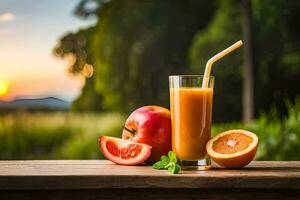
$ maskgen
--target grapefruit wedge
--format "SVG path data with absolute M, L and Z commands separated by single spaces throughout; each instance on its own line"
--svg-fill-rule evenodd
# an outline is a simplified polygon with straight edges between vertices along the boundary
M 240 130 L 230 130 L 219 134 L 213 138 L 209 140 L 206 146 L 207 152 L 214 162 L 224 167 L 229 168 L 240 168 L 245 166 L 251 162 L 255 156 L 257 150 L 258 142 L 258 137 L 253 133 L 249 131 L 238 129 Z
M 151 149 L 152 147 L 146 144 L 133 142 L 128 140 L 124 140 L 119 138 L 106 136 L 100 136 L 99 139 L 99 145 L 102 152 L 106 158 L 117 164 L 124 165 L 136 165 L 142 163 L 148 159 L 150 157 L 151 153 Z

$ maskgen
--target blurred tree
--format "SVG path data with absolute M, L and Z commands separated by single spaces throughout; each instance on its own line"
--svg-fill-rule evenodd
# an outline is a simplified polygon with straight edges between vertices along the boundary
M 75 13 L 83 18 L 95 16 L 99 19 L 96 25 L 76 33 L 71 33 L 63 37 L 56 48 L 56 55 L 70 60 L 70 71 L 74 74 L 82 74 L 87 66 L 94 66 L 94 75 L 84 87 L 81 95 L 73 105 L 75 110 L 111 110 L 129 112 L 141 105 L 149 104 L 168 105 L 168 87 L 167 76 L 171 74 L 203 73 L 206 61 L 213 55 L 239 39 L 243 37 L 243 14 L 241 1 L 236 0 L 218 1 L 168 0 L 162 1 L 116 0 L 82 0 Z M 298 80 L 300 76 L 300 44 L 298 35 L 300 35 L 300 1 L 268 0 L 263 1 L 252 0 L 253 46 L 253 68 L 254 98 L 255 115 L 263 109 L 269 109 L 270 103 L 281 100 L 284 93 L 293 98 L 300 92 Z M 240 120 L 242 116 L 242 110 L 243 72 L 243 51 L 238 50 L 215 64 L 212 73 L 216 78 L 214 116 L 214 121 L 223 121 Z
M 256 114 L 263 110 L 269 109 L 271 103 L 276 102 L 282 103 L 285 95 L 294 99 L 300 92 L 297 81 L 300 77 L 300 64 L 299 37 L 295 37 L 296 34 L 300 34 L 300 11 L 300 1 L 268 0 L 262 1 L 252 0 L 253 14 L 253 28 L 254 36 L 253 40 L 254 58 L 253 62 L 254 98 L 254 110 Z M 241 1 L 232 0 L 226 1 L 219 1 L 219 6 L 215 15 L 212 20 L 206 28 L 198 33 L 190 50 L 190 57 L 191 65 L 198 71 L 203 71 L 206 61 L 214 54 L 243 36 L 242 31 L 242 6 Z M 244 60 L 240 50 L 216 63 L 214 67 L 213 73 L 216 77 L 215 104 L 214 111 L 216 115 L 216 121 L 234 120 L 241 119 L 242 114 L 241 111 L 242 75 L 241 71 Z M 245 71 L 245 78 L 251 79 L 251 73 Z
M 102 1 L 82 0 L 77 9 L 76 13 L 83 17 L 88 17 L 95 14 L 99 20 L 95 27 L 74 34 L 70 34 L 62 38 L 60 43 L 56 49 L 63 49 L 70 37 L 77 37 L 81 34 L 85 35 L 88 41 L 84 49 L 88 53 L 88 57 L 83 57 L 78 50 L 77 45 L 73 48 L 62 53 L 63 57 L 70 51 L 76 56 L 76 61 L 71 67 L 71 72 L 76 73 L 82 71 L 85 62 L 93 65 L 95 70 L 93 81 L 85 86 L 82 94 L 74 104 L 75 108 L 80 107 L 87 102 L 94 98 L 92 92 L 101 95 L 101 107 L 105 109 L 129 112 L 139 106 L 147 104 L 156 104 L 164 106 L 168 106 L 168 75 L 177 73 L 181 74 L 188 73 L 189 69 L 187 65 L 187 51 L 192 41 L 193 36 L 196 31 L 205 27 L 213 13 L 213 3 L 204 1 L 195 1 L 191 0 L 185 1 L 180 0 L 154 1 L 124 0 Z M 97 4 L 90 7 L 86 11 L 86 4 Z M 96 58 L 91 62 L 89 62 L 89 57 Z
M 126 1 L 118 1 L 116 0 L 106 4 L 102 9 L 99 15 L 100 20 L 96 27 L 97 33 L 92 37 L 93 43 L 92 47 L 96 58 L 95 67 L 97 72 L 96 81 L 96 89 L 104 95 L 103 106 L 111 110 L 117 110 L 129 112 L 138 107 L 147 104 L 155 104 L 164 106 L 168 106 L 168 75 L 176 73 L 188 73 L 186 52 L 190 45 L 195 32 L 205 26 L 209 18 L 212 5 L 203 1 L 140 1 L 136 0 Z
M 253 42 L 252 13 L 252 9 L 251 0 L 243 0 L 242 2 L 243 20 L 243 28 L 244 50 L 244 55 L 243 76 L 243 122 L 247 124 L 253 119 L 254 111 L 254 106 L 253 101 L 254 95 L 253 87 L 254 89 L 253 80 L 253 64 L 254 60 L 253 53 Z
M 93 74 L 88 74 L 89 68 L 94 64 L 95 60 L 93 54 L 90 53 L 89 47 L 91 44 L 89 39 L 95 30 L 94 26 L 84 30 L 80 30 L 76 33 L 70 33 L 66 35 L 61 38 L 59 43 L 53 50 L 55 55 L 66 60 L 69 68 L 69 72 L 74 75 L 82 75 L 88 77 Z M 81 95 L 73 102 L 72 106 L 72 110 L 79 111 L 103 111 L 102 102 L 102 97 L 101 93 L 97 92 L 94 87 L 94 77 L 86 79 L 85 85 Z
M 263 108 L 268 108 L 272 102 L 276 102 L 276 104 L 281 104 L 283 108 L 284 106 L 283 98 L 288 97 L 294 99 L 296 95 L 300 93 L 299 81 L 300 77 L 300 38 L 295 35 L 300 35 L 300 1 L 294 0 L 289 1 L 281 0 L 274 1 L 270 0 L 261 1 L 257 0 L 253 0 L 253 22 L 255 35 L 254 36 L 254 73 L 255 75 L 254 80 L 255 101 L 256 112 Z M 287 109 L 280 110 L 282 113 Z
M 75 75 L 80 74 L 82 73 L 86 64 L 93 64 L 94 62 L 94 58 L 93 54 L 90 53 L 88 48 L 91 44 L 89 38 L 93 36 L 92 35 L 96 29 L 93 27 L 84 30 L 80 30 L 76 33 L 69 33 L 62 37 L 57 45 L 54 49 L 53 51 L 54 55 L 58 56 L 58 57 L 66 59 L 69 69 L 70 73 Z
M 189 52 L 190 58 L 190 64 L 193 68 L 193 72 L 199 74 L 203 74 L 207 60 L 218 52 L 229 46 L 241 38 L 242 32 L 241 28 L 242 24 L 241 10 L 239 4 L 234 0 L 230 0 L 226 1 L 219 1 L 219 6 L 213 18 L 205 29 L 201 30 L 196 34 Z M 242 72 L 241 67 L 243 62 L 242 55 L 243 51 L 239 49 L 220 60 L 214 64 L 211 75 L 215 76 L 216 80 L 215 83 L 214 106 L 214 121 L 231 121 L 240 118 L 241 114 L 241 110 Z

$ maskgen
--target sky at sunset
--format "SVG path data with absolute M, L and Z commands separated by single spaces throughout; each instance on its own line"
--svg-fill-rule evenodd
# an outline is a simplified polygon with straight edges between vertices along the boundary
M 7 100 L 24 97 L 29 98 L 55 96 L 70 101 L 77 97 L 83 84 L 82 78 L 70 76 L 67 72 L 66 64 L 64 60 L 54 57 L 52 50 L 60 37 L 69 32 L 73 32 L 82 27 L 83 28 L 95 23 L 95 20 L 83 20 L 73 15 L 73 10 L 80 0 L 0 0 L 0 87 L 6 94 L 0 94 L 0 99 Z M 7 92 L 4 91 L 6 86 Z

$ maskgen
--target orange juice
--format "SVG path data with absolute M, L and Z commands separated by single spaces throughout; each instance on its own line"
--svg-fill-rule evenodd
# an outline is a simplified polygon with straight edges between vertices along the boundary
M 178 88 L 170 88 L 170 102 L 172 125 L 172 149 L 179 159 L 184 160 L 198 160 L 205 159 L 207 155 L 206 148 L 206 144 L 210 138 L 211 131 L 212 115 L 213 93 L 213 88 L 189 87 L 182 87 Z

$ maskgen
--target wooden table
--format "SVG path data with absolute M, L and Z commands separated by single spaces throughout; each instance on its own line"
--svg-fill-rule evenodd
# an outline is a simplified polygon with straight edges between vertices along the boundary
M 75 160 L 37 161 L 0 161 L 0 199 L 42 199 L 62 199 L 66 200 L 71 199 L 95 199 L 99 200 L 106 199 L 185 199 L 280 199 L 288 200 L 291 199 L 300 199 L 300 161 L 284 162 L 253 162 L 244 169 L 236 170 L 227 170 L 216 168 L 209 171 L 184 171 L 177 175 L 170 175 L 167 171 L 155 170 L 148 166 L 121 166 L 113 164 L 109 161 L 93 160 Z

